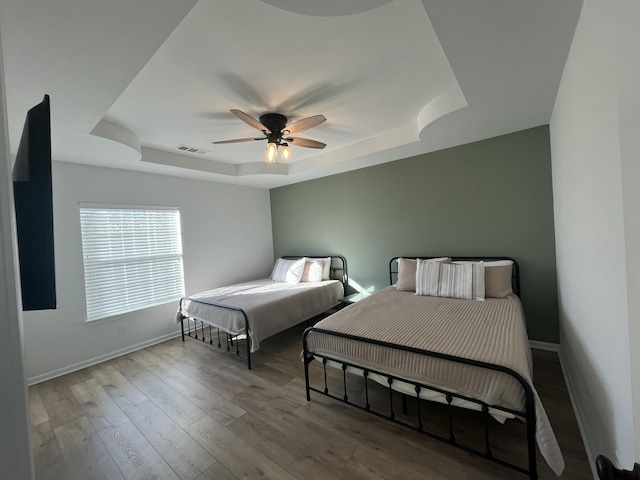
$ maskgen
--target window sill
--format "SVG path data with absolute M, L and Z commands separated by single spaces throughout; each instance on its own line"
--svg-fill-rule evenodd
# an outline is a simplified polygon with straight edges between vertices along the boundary
M 84 325 L 91 326 L 97 325 L 125 320 L 129 321 L 138 316 L 147 315 L 166 309 L 169 305 L 174 304 L 178 309 L 178 303 L 180 299 L 176 299 L 162 304 L 157 305 L 115 315 L 93 320 L 84 319 Z

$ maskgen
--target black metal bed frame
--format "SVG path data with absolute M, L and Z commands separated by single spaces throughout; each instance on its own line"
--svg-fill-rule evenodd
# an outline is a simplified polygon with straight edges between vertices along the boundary
M 199 340 L 212 346 L 236 355 L 247 360 L 247 368 L 251 370 L 251 341 L 248 334 L 249 330 L 249 320 L 245 311 L 241 308 L 225 304 L 198 299 L 191 299 L 191 301 L 240 312 L 244 318 L 244 332 L 236 335 L 231 334 L 223 331 L 223 337 L 226 335 L 223 346 L 220 329 L 205 322 L 189 317 L 183 315 L 182 303 L 187 297 L 180 298 L 179 311 L 181 329 L 182 341 L 189 337 Z M 338 255 L 322 255 L 308 256 L 301 255 L 299 256 L 283 256 L 282 259 L 319 258 L 324 258 L 331 257 L 330 278 L 341 281 L 345 292 L 348 282 L 348 278 L 347 263 L 345 257 Z M 240 338 L 243 334 L 245 338 L 245 349 L 246 354 L 243 355 L 240 350 Z M 212 329 L 217 330 L 217 345 L 214 341 L 212 334 Z M 205 332 L 205 324 L 209 331 L 209 339 L 207 340 Z M 338 261 L 340 265 L 334 266 L 334 260 Z M 193 322 L 193 335 L 192 332 L 192 327 L 191 322 Z M 304 321 L 309 319 L 301 319 L 300 322 Z M 201 335 L 197 334 L 200 328 Z M 185 319 L 187 325 L 185 331 Z M 235 351 L 232 349 L 235 345 Z
M 305 373 L 306 400 L 311 401 L 310 391 L 313 391 L 363 410 L 390 421 L 449 444 L 529 476 L 530 479 L 537 479 L 536 446 L 535 439 L 536 421 L 534 397 L 532 388 L 528 381 L 512 369 L 503 366 L 387 342 L 379 340 L 365 338 L 314 327 L 306 328 L 303 337 L 303 357 Z M 480 400 L 433 386 L 424 384 L 383 372 L 355 365 L 349 362 L 326 355 L 309 352 L 307 345 L 307 337 L 312 331 L 334 336 L 405 351 L 464 364 L 508 374 L 520 384 L 523 390 L 525 399 L 524 410 L 520 411 L 496 405 L 490 405 Z M 490 446 L 489 433 L 489 409 L 506 412 L 522 419 L 526 422 L 527 450 L 528 463 L 527 467 L 520 466 L 494 456 Z M 480 406 L 484 422 L 484 451 L 459 442 L 454 435 L 453 408 L 452 402 L 455 398 L 471 402 Z M 444 436 L 427 429 L 423 423 L 423 409 L 428 408 L 420 394 L 424 389 L 442 394 L 446 398 L 448 413 L 448 435 Z M 394 408 L 393 393 L 393 382 L 403 382 L 414 386 L 417 409 L 414 423 L 398 419 Z M 389 413 L 373 410 L 369 402 L 369 378 L 370 374 L 377 374 L 387 379 L 389 394 Z M 362 371 L 362 377 L 354 377 L 358 381 L 363 378 L 365 395 L 364 404 L 355 403 L 349 399 L 347 392 L 347 368 Z M 342 372 L 342 387 L 337 394 L 330 392 L 327 379 L 327 363 L 330 361 L 340 364 Z M 515 260 L 505 257 L 453 257 L 452 260 L 513 260 L 512 283 L 514 293 L 520 294 L 519 266 Z M 309 365 L 315 358 L 321 359 L 324 377 L 324 385 L 321 389 L 310 385 Z M 389 263 L 390 281 L 393 285 L 393 276 L 397 274 L 397 256 Z M 407 394 L 401 393 L 403 415 L 407 414 Z M 402 257 L 404 258 L 438 258 L 424 257 Z

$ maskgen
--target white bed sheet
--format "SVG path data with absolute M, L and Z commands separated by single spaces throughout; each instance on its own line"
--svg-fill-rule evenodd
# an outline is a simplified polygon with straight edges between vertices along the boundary
M 233 335 L 245 334 L 245 318 L 241 312 L 201 302 L 217 303 L 242 309 L 246 313 L 249 324 L 249 337 L 251 341 L 251 352 L 258 351 L 262 340 L 315 316 L 339 304 L 344 294 L 342 282 L 335 280 L 329 280 L 318 282 L 303 282 L 296 284 L 276 282 L 268 278 L 227 286 L 196 294 L 182 299 L 179 314 L 196 319 Z

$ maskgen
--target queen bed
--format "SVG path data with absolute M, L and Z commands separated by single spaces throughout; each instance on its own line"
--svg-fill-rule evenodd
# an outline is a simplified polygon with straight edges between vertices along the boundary
M 414 257 L 402 257 L 390 261 L 390 274 L 393 285 L 330 316 L 304 332 L 303 345 L 307 399 L 312 391 L 340 400 L 454 445 L 537 479 L 535 442 L 556 475 L 562 472 L 564 464 L 556 439 L 532 381 L 532 359 L 527 337 L 525 318 L 519 298 L 519 271 L 517 263 L 511 259 L 464 259 L 443 257 L 419 260 Z M 470 448 L 455 438 L 451 417 L 448 434 L 434 434 L 423 422 L 429 403 L 424 401 L 440 402 L 448 406 L 479 410 L 488 422 L 490 416 L 503 423 L 507 418 L 520 418 L 526 422 L 527 466 L 517 465 L 495 456 L 491 449 L 487 430 L 484 448 Z M 386 412 L 372 411 L 368 397 L 372 381 L 389 388 L 389 408 Z M 404 414 L 408 398 L 413 398 L 416 410 L 413 421 L 399 420 L 392 392 L 399 392 Z M 332 391 L 327 380 L 327 366 L 342 369 L 342 385 L 339 392 Z M 362 403 L 352 402 L 347 393 L 347 382 L 363 382 L 365 394 Z M 324 384 L 313 386 L 308 369 L 314 358 L 322 365 Z
M 247 359 L 247 367 L 251 369 L 251 354 L 259 350 L 261 342 L 271 336 L 338 306 L 344 295 L 344 287 L 348 279 L 346 260 L 340 256 L 287 256 L 278 258 L 270 277 L 222 287 L 181 298 L 176 320 L 181 323 L 182 340 L 189 336 Z

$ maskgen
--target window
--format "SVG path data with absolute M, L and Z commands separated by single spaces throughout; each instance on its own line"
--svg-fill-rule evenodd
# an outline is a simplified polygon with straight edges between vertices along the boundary
M 184 295 L 184 284 L 180 219 L 178 209 L 133 207 L 112 207 L 80 205 L 80 212 L 87 310 L 87 320 L 95 320 L 154 306 L 177 300 Z

